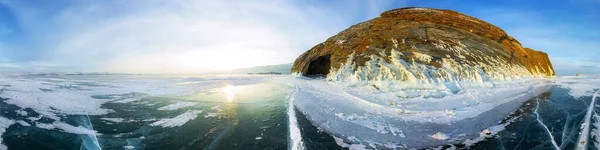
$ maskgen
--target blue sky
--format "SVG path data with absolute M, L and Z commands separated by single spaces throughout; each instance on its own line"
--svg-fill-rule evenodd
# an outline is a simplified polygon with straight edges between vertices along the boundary
M 199 73 L 225 69 L 287 63 L 291 62 L 301 53 L 351 25 L 377 17 L 381 12 L 396 8 L 413 6 L 451 9 L 486 21 L 500 27 L 527 47 L 543 51 L 549 54 L 558 75 L 571 75 L 577 73 L 600 73 L 600 32 L 597 28 L 600 23 L 600 0 L 524 1 L 520 0 L 476 1 L 441 0 L 429 1 L 370 1 L 348 0 L 331 1 L 311 0 L 218 0 L 177 1 L 167 0 L 64 0 L 60 1 L 44 0 L 0 0 L 0 72 L 61 72 L 84 71 L 144 73 Z

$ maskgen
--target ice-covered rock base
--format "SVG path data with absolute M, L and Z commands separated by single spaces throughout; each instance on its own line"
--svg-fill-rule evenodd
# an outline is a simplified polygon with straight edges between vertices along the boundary
M 459 91 L 439 97 L 429 97 L 419 96 L 406 98 L 396 95 L 398 91 L 390 92 L 367 85 L 360 85 L 350 86 L 320 79 L 312 79 L 300 78 L 292 81 L 297 87 L 292 96 L 297 109 L 303 112 L 314 125 L 338 138 L 342 139 L 344 143 L 355 144 L 373 148 L 427 148 L 456 143 L 462 143 L 480 137 L 481 131 L 498 132 L 496 128 L 501 129 L 500 122 L 521 106 L 526 101 L 548 91 L 551 86 L 551 82 L 545 79 L 527 79 L 499 84 L 495 83 L 494 86 L 474 88 L 464 88 Z M 401 92 L 428 92 L 423 90 L 406 88 Z

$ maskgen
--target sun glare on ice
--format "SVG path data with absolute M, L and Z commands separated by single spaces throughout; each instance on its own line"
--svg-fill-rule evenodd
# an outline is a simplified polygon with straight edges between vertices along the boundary
M 228 85 L 221 89 L 222 92 L 226 94 L 226 102 L 233 102 L 234 98 L 235 98 L 235 94 L 237 90 L 237 87 L 230 85 Z

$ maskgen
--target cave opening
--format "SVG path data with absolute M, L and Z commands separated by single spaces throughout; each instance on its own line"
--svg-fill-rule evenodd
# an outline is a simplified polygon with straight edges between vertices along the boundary
M 311 62 L 310 63 L 307 71 L 305 75 L 326 75 L 329 73 L 330 69 L 330 54 L 322 56 L 321 56 Z

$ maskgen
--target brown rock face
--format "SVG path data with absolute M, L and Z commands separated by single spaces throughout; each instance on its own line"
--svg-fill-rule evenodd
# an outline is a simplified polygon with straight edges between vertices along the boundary
M 522 47 L 519 42 L 505 33 L 502 29 L 483 21 L 454 11 L 424 8 L 402 8 L 383 12 L 380 17 L 354 25 L 310 49 L 298 57 L 295 61 L 291 72 L 305 75 L 320 74 L 327 74 L 349 63 L 356 65 L 355 69 L 366 64 L 376 56 L 390 64 L 401 64 L 394 63 L 391 54 L 398 53 L 398 57 L 406 62 L 426 65 L 434 68 L 442 68 L 451 64 L 468 65 L 481 70 L 486 73 L 500 72 L 502 71 L 492 69 L 502 66 L 524 70 L 534 76 L 555 76 L 553 69 L 546 53 Z M 516 75 L 523 75 L 522 70 L 521 72 Z

